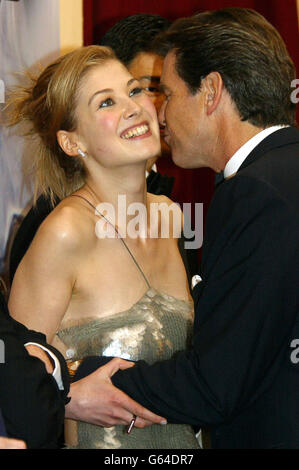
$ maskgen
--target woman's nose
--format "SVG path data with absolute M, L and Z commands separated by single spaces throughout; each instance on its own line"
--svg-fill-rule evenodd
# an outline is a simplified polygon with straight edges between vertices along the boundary
M 141 106 L 132 100 L 130 100 L 126 103 L 123 115 L 125 119 L 128 119 L 132 117 L 137 116 L 141 114 L 142 110 Z

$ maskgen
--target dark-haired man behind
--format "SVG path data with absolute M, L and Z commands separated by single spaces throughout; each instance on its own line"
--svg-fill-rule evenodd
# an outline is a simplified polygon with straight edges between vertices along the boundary
M 299 448 L 299 351 L 295 349 L 299 338 L 299 311 L 298 307 L 299 251 L 298 189 L 299 173 L 299 134 L 295 120 L 295 105 L 291 100 L 291 83 L 295 77 L 295 69 L 280 35 L 262 16 L 251 10 L 235 8 L 203 13 L 175 22 L 160 41 L 166 55 L 161 79 L 167 99 L 160 112 L 160 121 L 166 125 L 165 140 L 171 146 L 173 162 L 185 168 L 209 167 L 217 172 L 224 171 L 224 182 L 218 186 L 208 212 L 200 273 L 202 279 L 193 290 L 196 315 L 195 319 L 193 347 L 171 359 L 149 366 L 139 362 L 130 370 L 120 372 L 113 377 L 113 383 L 148 408 L 163 415 L 171 422 L 199 425 L 210 430 L 212 448 Z M 79 377 L 95 367 L 100 360 L 84 361 L 77 373 Z

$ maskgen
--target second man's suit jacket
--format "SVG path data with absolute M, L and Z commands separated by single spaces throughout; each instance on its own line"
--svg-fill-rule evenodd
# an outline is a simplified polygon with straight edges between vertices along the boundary
M 9 315 L 6 303 L 3 297 L 0 293 L 0 381 L 0 406 L 6 431 L 8 436 L 24 440 L 29 448 L 57 448 L 63 428 L 66 398 L 69 390 L 69 382 L 67 369 L 65 361 L 58 351 L 47 344 L 44 335 L 27 329 L 21 324 L 12 319 Z M 55 380 L 52 375 L 47 373 L 44 364 L 38 359 L 29 355 L 24 347 L 27 342 L 35 342 L 45 346 L 53 352 L 60 361 L 64 390 L 60 391 Z

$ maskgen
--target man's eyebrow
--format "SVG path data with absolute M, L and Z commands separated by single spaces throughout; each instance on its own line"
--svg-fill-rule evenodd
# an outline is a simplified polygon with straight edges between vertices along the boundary
M 94 93 L 90 98 L 88 102 L 88 106 L 89 106 L 94 98 L 99 94 L 105 93 L 109 92 L 110 93 L 114 91 L 114 90 L 110 88 L 106 88 L 106 89 L 99 90 Z M 127 87 L 128 87 L 135 81 L 139 81 L 135 78 L 131 78 L 127 83 Z
M 140 76 L 140 80 L 148 80 L 156 83 L 160 83 L 160 77 L 158 76 L 154 76 L 146 75 L 141 77 Z
M 140 81 L 136 78 L 134 78 L 130 79 L 127 83 L 127 87 L 128 87 L 135 81 L 139 82 Z
M 160 89 L 163 93 L 168 92 L 170 92 L 170 90 L 165 84 L 161 83 L 160 84 Z

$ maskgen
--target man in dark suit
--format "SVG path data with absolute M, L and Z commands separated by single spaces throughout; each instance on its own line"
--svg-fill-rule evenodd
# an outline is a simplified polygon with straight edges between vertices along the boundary
M 295 127 L 295 105 L 291 99 L 291 84 L 295 77 L 295 69 L 280 35 L 263 17 L 251 10 L 235 8 L 203 13 L 175 22 L 160 41 L 166 55 L 161 80 L 167 98 L 159 114 L 161 123 L 166 124 L 165 141 L 171 146 L 173 162 L 185 168 L 209 167 L 218 172 L 224 171 L 224 180 L 217 188 L 208 212 L 200 271 L 201 280 L 193 289 L 195 309 L 194 339 L 192 349 L 177 354 L 174 358 L 150 366 L 141 362 L 129 370 L 117 373 L 112 379 L 113 383 L 148 408 L 163 415 L 171 422 L 198 425 L 210 431 L 212 448 L 299 448 L 299 359 L 294 348 L 299 342 L 298 283 L 298 234 L 299 131 Z M 100 364 L 99 360 L 91 359 L 83 362 L 77 372 L 80 377 Z
M 6 437 L 7 436 L 4 422 L 2 416 L 1 409 L 0 411 L 0 449 L 22 449 L 26 448 L 26 445 L 24 441 L 10 438 Z
M 44 335 L 29 330 L 9 316 L 5 300 L 0 292 L 0 336 L 2 348 L 0 368 L 0 406 L 7 435 L 26 440 L 27 447 L 38 448 L 54 448 L 58 446 L 58 439 L 61 433 L 64 419 L 66 398 L 69 391 L 69 384 L 67 368 L 64 360 L 57 350 L 46 344 Z M 60 390 L 53 376 L 48 373 L 51 368 L 51 357 L 36 344 L 46 347 L 49 352 L 53 351 L 60 362 L 62 383 Z M 35 355 L 40 355 L 44 362 L 28 354 L 29 351 Z M 27 352 L 24 345 L 28 343 L 36 343 L 29 346 Z M 47 363 L 48 371 L 44 365 Z

